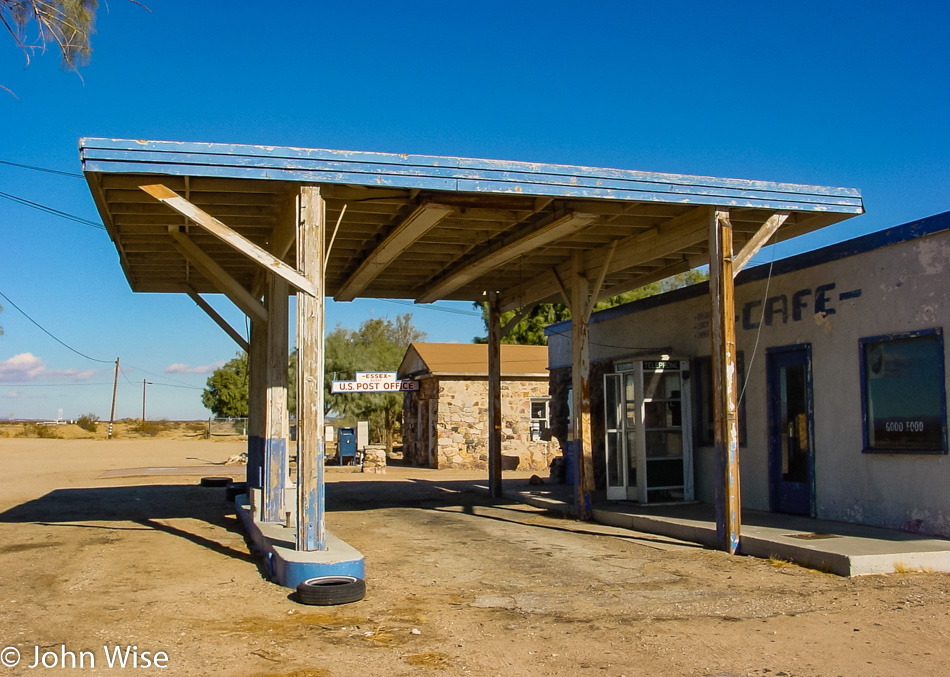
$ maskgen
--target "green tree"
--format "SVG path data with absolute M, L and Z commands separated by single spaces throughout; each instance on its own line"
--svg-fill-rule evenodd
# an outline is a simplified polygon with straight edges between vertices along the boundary
M 546 304 L 539 304 L 506 335 L 502 339 L 502 343 L 528 345 L 547 345 L 547 340 L 544 334 L 544 328 L 551 324 L 572 318 L 570 309 L 561 304 Z M 709 278 L 707 272 L 696 269 L 611 297 L 594 305 L 594 312 L 599 311 L 700 282 Z M 475 307 L 481 310 L 486 331 L 488 327 L 488 310 L 487 303 L 476 303 Z M 514 317 L 517 311 L 509 311 L 501 315 L 500 322 L 503 326 Z M 473 338 L 473 343 L 487 343 L 487 336 Z
M 369 421 L 371 432 L 391 450 L 396 429 L 401 419 L 403 397 L 397 394 L 330 394 L 331 380 L 354 380 L 356 371 L 396 371 L 410 342 L 424 341 L 425 333 L 413 327 L 411 314 L 404 314 L 393 320 L 376 318 L 365 321 L 357 330 L 348 330 L 338 326 L 325 337 L 325 415 L 333 411 L 342 415 Z M 202 395 L 202 404 L 218 417 L 246 417 L 248 413 L 248 355 L 240 351 L 237 356 L 215 371 L 208 379 Z M 296 374 L 297 354 L 295 350 L 289 357 L 288 408 L 292 415 L 296 410 Z
M 248 357 L 246 352 L 241 351 L 235 357 L 220 368 L 214 371 L 206 383 L 206 388 L 202 393 L 202 405 L 211 410 L 215 417 L 232 418 L 248 417 Z
M 403 314 L 394 320 L 376 318 L 365 321 L 357 330 L 347 330 L 339 326 L 326 336 L 325 368 L 327 385 L 326 398 L 326 412 L 334 411 L 342 415 L 369 421 L 371 436 L 385 444 L 388 452 L 392 449 L 396 428 L 401 419 L 403 396 L 399 394 L 330 394 L 329 387 L 331 380 L 353 380 L 357 371 L 397 371 L 409 343 L 425 340 L 426 334 L 413 326 L 411 314 Z

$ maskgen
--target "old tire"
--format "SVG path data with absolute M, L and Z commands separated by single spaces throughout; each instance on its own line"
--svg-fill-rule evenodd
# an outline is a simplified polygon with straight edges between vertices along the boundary
M 355 602 L 365 598 L 365 580 L 346 575 L 338 575 L 336 576 L 325 576 L 310 578 L 297 585 L 297 601 L 303 604 L 325 606 L 345 604 Z
M 233 477 L 202 477 L 199 484 L 203 487 L 226 487 L 233 481 Z
M 227 485 L 226 492 L 226 498 L 227 502 L 232 503 L 234 502 L 237 496 L 247 494 L 247 482 L 231 482 Z

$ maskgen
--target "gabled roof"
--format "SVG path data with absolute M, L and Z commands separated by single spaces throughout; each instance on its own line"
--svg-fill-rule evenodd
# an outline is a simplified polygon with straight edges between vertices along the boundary
M 259 291 L 261 265 L 154 197 L 157 190 L 202 210 L 249 243 L 296 267 L 296 202 L 302 185 L 318 185 L 327 208 L 325 294 L 341 302 L 360 297 L 411 299 L 425 303 L 443 299 L 481 301 L 485 291 L 497 291 L 502 312 L 537 302 L 560 300 L 559 282 L 569 278 L 577 261 L 587 279 L 597 280 L 603 271 L 602 299 L 707 263 L 710 209 L 728 208 L 737 252 L 777 211 L 790 215 L 772 238 L 780 241 L 864 213 L 860 192 L 855 189 L 614 169 L 495 160 L 230 144 L 85 138 L 80 145 L 83 170 L 106 229 L 116 245 L 123 270 L 134 292 L 220 293 L 222 277 L 231 281 L 230 287 Z
M 411 343 L 398 370 L 398 378 L 407 378 L 412 376 L 426 374 L 436 376 L 478 376 L 487 377 L 488 367 L 488 346 L 483 344 L 423 343 Z M 501 349 L 501 376 L 539 376 L 547 378 L 547 346 L 515 345 L 502 344 Z

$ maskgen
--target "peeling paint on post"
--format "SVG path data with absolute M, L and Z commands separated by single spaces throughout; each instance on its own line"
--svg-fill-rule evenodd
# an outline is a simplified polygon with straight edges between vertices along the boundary
M 717 532 L 720 548 L 734 555 L 740 547 L 741 504 L 738 443 L 737 400 L 737 387 L 732 229 L 727 210 L 710 210 L 709 231 L 711 305 L 714 439 L 717 458 L 718 474 L 716 501 Z
M 297 292 L 297 345 L 298 351 L 297 374 L 297 422 L 298 426 L 297 451 L 297 519 L 296 546 L 299 551 L 326 550 L 324 465 L 325 453 L 324 386 L 324 278 L 325 204 L 318 186 L 301 187 L 299 210 L 297 221 L 297 264 L 299 271 L 319 290 L 315 297 L 303 292 Z
M 287 406 L 288 362 L 288 286 L 285 280 L 271 273 L 268 277 L 265 303 L 268 312 L 266 362 L 266 389 L 265 422 L 266 434 L 263 457 L 263 507 L 262 522 L 284 522 L 287 455 L 288 417 Z

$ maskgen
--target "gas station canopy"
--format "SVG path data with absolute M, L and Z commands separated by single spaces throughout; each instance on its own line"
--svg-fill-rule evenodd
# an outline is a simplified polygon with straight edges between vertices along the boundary
M 708 213 L 712 207 L 728 210 L 737 253 L 776 214 L 781 216 L 771 242 L 809 232 L 864 212 L 860 192 L 853 189 L 547 164 L 448 157 L 243 145 L 87 138 L 81 141 L 82 167 L 103 220 L 119 252 L 122 267 L 134 291 L 205 293 L 222 291 L 209 271 L 196 269 L 196 259 L 182 250 L 199 250 L 239 286 L 253 290 L 259 264 L 158 199 L 142 186 L 161 186 L 221 222 L 232 231 L 295 268 L 296 201 L 302 185 L 319 185 L 327 209 L 325 294 L 341 302 L 360 297 L 393 298 L 429 302 L 441 299 L 482 300 L 486 290 L 497 291 L 501 311 L 561 299 L 580 252 L 584 273 L 591 281 L 603 275 L 596 301 L 708 263 Z

